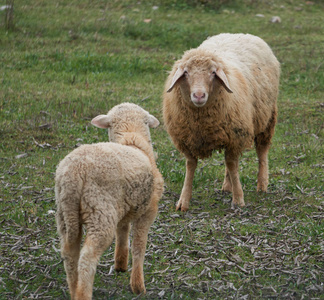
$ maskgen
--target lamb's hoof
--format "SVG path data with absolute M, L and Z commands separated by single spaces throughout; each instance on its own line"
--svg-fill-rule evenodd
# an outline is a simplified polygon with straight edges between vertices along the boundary
M 257 186 L 257 192 L 267 192 L 268 182 L 268 180 L 266 179 L 258 179 Z
M 146 289 L 144 283 L 145 282 L 131 282 L 131 288 L 133 292 L 134 293 L 138 295 L 141 294 L 146 294 Z
M 138 288 L 132 287 L 133 294 L 134 293 L 138 295 L 141 294 L 145 295 L 143 294 L 146 294 L 146 290 L 144 286 L 144 289 L 140 288 Z
M 116 250 L 115 260 L 114 267 L 117 273 L 118 272 L 126 272 L 128 267 L 128 250 L 127 248 L 123 250 L 121 248 L 117 247 Z

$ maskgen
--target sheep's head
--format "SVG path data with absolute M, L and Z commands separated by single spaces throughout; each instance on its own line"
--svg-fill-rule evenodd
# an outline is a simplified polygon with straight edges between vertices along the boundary
M 92 119 L 91 123 L 95 126 L 101 128 L 108 128 L 109 140 L 112 142 L 119 142 L 123 137 L 127 133 L 131 132 L 135 132 L 140 134 L 148 141 L 146 142 L 151 142 L 150 133 L 149 128 L 156 128 L 160 124 L 158 120 L 152 115 L 137 105 L 130 103 L 123 103 L 114 107 L 109 111 L 107 115 L 99 115 L 93 119 Z
M 222 67 L 212 59 L 210 57 L 202 56 L 200 54 L 189 57 L 191 58 L 187 59 L 186 54 L 183 59 L 178 62 L 178 66 L 176 71 L 172 78 L 171 83 L 167 91 L 170 92 L 179 83 L 181 92 L 185 99 L 192 102 L 197 107 L 201 107 L 205 105 L 211 92 L 214 90 L 217 85 L 221 84 L 226 90 L 228 92 L 232 93 L 227 77 Z

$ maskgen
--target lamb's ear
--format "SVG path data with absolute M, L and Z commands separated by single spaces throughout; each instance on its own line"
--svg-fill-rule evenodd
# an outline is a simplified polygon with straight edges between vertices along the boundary
M 185 70 L 183 68 L 179 67 L 173 77 L 171 83 L 170 87 L 168 88 L 167 92 L 171 92 L 175 84 L 184 74 Z
M 227 77 L 223 70 L 224 69 L 218 68 L 215 72 L 217 76 L 222 82 L 224 86 L 229 93 L 233 93 L 233 92 L 229 85 Z
M 92 119 L 91 124 L 99 128 L 109 128 L 111 125 L 111 121 L 108 115 L 98 115 L 98 116 Z
M 160 123 L 157 118 L 156 118 L 152 115 L 149 114 L 148 123 L 148 124 L 150 128 L 154 128 L 158 127 Z

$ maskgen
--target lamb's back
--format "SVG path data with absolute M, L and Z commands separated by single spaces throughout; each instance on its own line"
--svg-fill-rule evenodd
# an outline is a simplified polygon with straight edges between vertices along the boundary
M 104 207 L 108 204 L 116 209 L 120 215 L 124 215 L 131 210 L 147 204 L 150 198 L 153 186 L 153 175 L 151 165 L 147 156 L 138 149 L 114 143 L 97 143 L 99 144 L 84 145 L 73 151 L 62 160 L 57 169 L 56 176 L 57 183 L 63 188 L 73 190 L 68 193 L 80 194 L 82 209 L 90 211 L 93 207 Z M 99 204 L 104 201 L 106 204 Z

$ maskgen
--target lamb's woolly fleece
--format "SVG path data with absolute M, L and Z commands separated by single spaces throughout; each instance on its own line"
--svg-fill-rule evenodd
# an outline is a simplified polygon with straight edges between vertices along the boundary
M 125 103 L 115 107 L 106 115 L 97 116 L 105 118 L 99 127 L 108 128 L 111 142 L 88 145 L 84 145 L 73 151 L 63 159 L 57 167 L 55 188 L 57 207 L 57 214 L 56 218 L 61 242 L 61 250 L 72 300 L 73 299 L 91 299 L 93 281 L 96 268 L 101 255 L 112 242 L 116 233 L 115 266 L 117 271 L 127 271 L 129 222 L 133 222 L 133 267 L 131 277 L 131 288 L 136 293 L 145 293 L 143 270 L 143 264 L 148 230 L 157 213 L 158 203 L 163 191 L 163 179 L 155 163 L 149 130 L 149 126 L 156 127 L 159 121 L 135 104 Z M 86 226 L 86 237 L 83 248 L 80 253 L 80 246 L 82 234 L 82 225 Z
M 153 173 L 152 166 L 148 157 L 141 150 L 131 147 L 114 143 L 100 143 L 91 145 L 83 145 L 71 153 L 59 164 L 56 174 L 56 181 L 58 196 L 60 201 L 59 205 L 63 210 L 62 216 L 64 219 L 63 225 L 67 227 L 68 239 L 73 239 L 72 235 L 79 235 L 78 231 L 80 223 L 88 223 L 87 230 L 88 233 L 100 234 L 100 231 L 106 231 L 105 226 L 101 228 L 100 224 L 105 218 L 107 225 L 122 219 L 128 214 L 136 214 L 141 215 L 145 211 L 150 200 L 153 189 Z M 80 214 L 80 218 L 74 218 L 76 211 Z M 93 216 L 94 211 L 97 213 Z
M 278 62 L 268 45 L 261 39 L 255 36 L 247 34 L 222 34 L 212 37 L 203 42 L 198 48 L 187 51 L 180 60 L 176 62 L 166 82 L 163 98 L 163 111 L 166 128 L 177 148 L 188 157 L 201 158 L 209 157 L 213 150 L 229 149 L 233 152 L 241 153 L 245 148 L 250 148 L 255 137 L 262 134 L 262 141 L 270 140 L 274 132 L 272 124 L 276 122 L 277 111 L 276 102 L 278 91 L 280 67 Z M 225 71 L 232 93 L 228 93 L 222 84 L 216 81 L 205 106 L 197 108 L 191 104 L 189 99 L 180 91 L 185 79 L 181 78 L 171 92 L 167 92 L 171 84 L 174 75 L 179 67 L 184 65 L 201 72 L 212 62 Z M 271 129 L 267 129 L 270 125 Z

